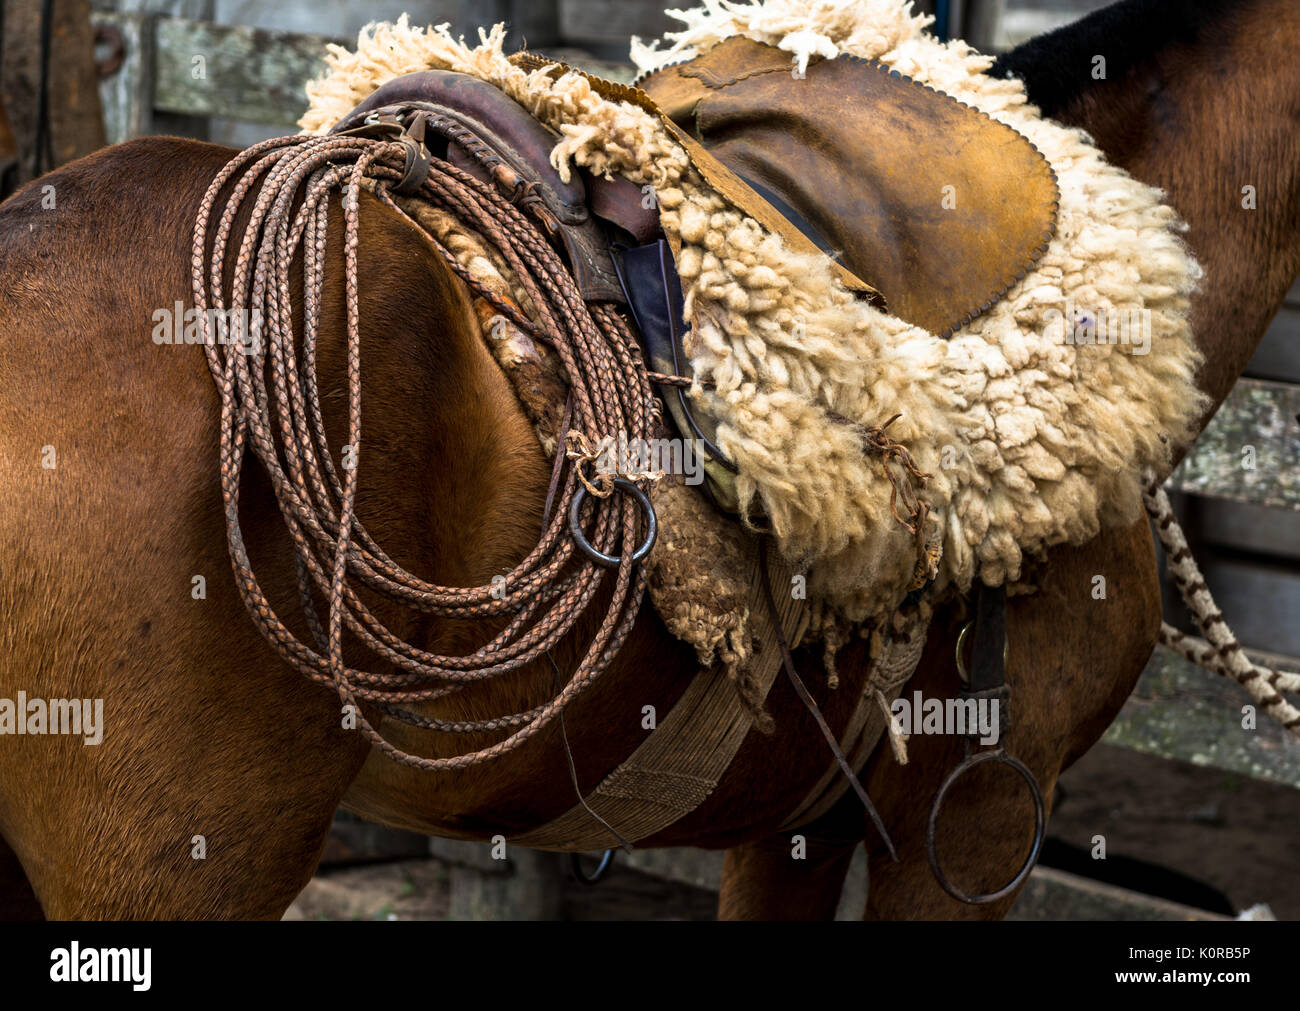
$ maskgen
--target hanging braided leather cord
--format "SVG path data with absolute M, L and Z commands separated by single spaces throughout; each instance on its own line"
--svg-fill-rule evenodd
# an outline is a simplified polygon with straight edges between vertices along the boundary
M 615 564 L 600 564 L 575 551 L 569 516 L 585 463 L 567 459 L 563 439 L 555 457 L 542 538 L 501 584 L 452 588 L 425 582 L 400 567 L 375 543 L 356 514 L 358 468 L 365 465 L 361 424 L 361 354 L 357 262 L 362 180 L 370 180 L 375 196 L 409 223 L 461 279 L 521 329 L 556 349 L 571 385 L 565 428 L 595 442 L 624 431 L 630 439 L 649 437 L 653 397 L 635 340 L 613 307 L 585 305 L 565 265 L 539 229 L 498 190 L 434 157 L 423 180 L 411 181 L 409 144 L 356 136 L 275 138 L 242 152 L 214 179 L 201 204 L 194 231 L 192 284 L 210 368 L 220 395 L 220 472 L 230 554 L 238 589 L 257 627 L 283 660 L 315 682 L 333 685 L 371 744 L 399 763 L 429 771 L 467 768 L 514 749 L 543 729 L 608 667 L 629 633 L 644 595 L 649 536 L 641 530 L 642 500 L 613 486 L 579 503 L 576 534 Z M 574 627 L 610 576 L 614 584 L 608 608 L 570 679 L 548 702 L 524 712 L 484 720 L 448 721 L 419 716 L 401 706 L 443 698 L 468 685 L 509 674 L 545 657 Z M 276 614 L 252 571 L 239 522 L 240 473 L 250 449 L 265 470 L 294 547 L 300 598 L 314 644 L 300 641 Z M 346 452 L 338 466 L 325 434 L 315 367 L 330 195 L 343 192 L 348 399 Z M 440 243 L 394 203 L 388 191 L 400 183 L 476 230 L 509 266 L 536 312 L 537 322 L 475 281 Z M 357 597 L 354 582 L 426 615 L 463 619 L 506 619 L 504 628 L 469 656 L 445 656 L 425 651 L 395 636 Z M 510 731 L 503 739 L 479 750 L 440 759 L 410 755 L 386 741 L 361 713 L 361 702 L 415 726 L 455 734 Z M 379 674 L 347 666 L 343 658 L 344 631 L 397 670 Z M 235 254 L 228 307 L 222 293 L 235 216 L 255 191 L 252 213 Z M 290 266 L 300 256 L 303 268 L 302 317 L 293 319 Z M 251 320 L 247 341 L 229 341 L 212 319 Z M 427 125 L 452 137 L 459 126 L 431 116 Z M 313 588 L 326 602 L 326 623 L 316 617 Z M 226 189 L 215 229 L 209 223 Z

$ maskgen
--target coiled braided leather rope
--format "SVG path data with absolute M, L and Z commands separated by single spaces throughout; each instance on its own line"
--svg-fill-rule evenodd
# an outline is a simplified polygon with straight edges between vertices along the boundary
M 357 270 L 361 189 L 366 179 L 375 196 L 407 221 L 472 289 L 525 331 L 555 347 L 571 384 L 565 428 L 595 441 L 622 432 L 645 439 L 653 417 L 651 391 L 635 340 L 613 308 L 585 305 L 562 261 L 533 223 L 496 189 L 436 158 L 417 195 L 454 214 L 503 256 L 536 309 L 536 324 L 516 306 L 479 286 L 442 246 L 394 203 L 387 190 L 402 177 L 406 151 L 400 143 L 353 136 L 276 138 L 242 152 L 214 179 L 202 202 L 194 230 L 192 280 L 209 365 L 220 395 L 220 474 L 230 553 L 237 586 L 257 627 L 280 656 L 309 679 L 333 686 L 371 743 L 399 763 L 426 770 L 464 769 L 509 751 L 541 731 L 607 668 L 631 629 L 646 589 L 646 567 L 632 560 L 639 536 L 639 505 L 631 495 L 587 495 L 579 516 L 593 548 L 620 559 L 615 569 L 599 566 L 575 550 L 566 525 L 582 467 L 557 450 L 541 540 L 497 586 L 449 587 L 425 582 L 395 564 L 373 540 L 356 514 L 358 469 L 367 462 L 362 450 L 361 347 Z M 443 698 L 470 684 L 507 675 L 546 655 L 575 625 L 611 575 L 612 597 L 579 665 L 551 701 L 524 712 L 483 720 L 455 722 L 426 718 L 400 706 Z M 240 473 L 250 449 L 267 473 L 296 554 L 299 594 L 314 644 L 300 641 L 274 611 L 251 568 L 239 521 Z M 348 413 L 346 453 L 336 459 L 326 439 L 316 369 L 330 195 L 343 192 Z M 423 614 L 456 619 L 505 619 L 505 627 L 471 655 L 449 657 L 428 652 L 395 636 L 358 598 L 356 583 Z M 361 702 L 417 726 L 455 734 L 511 731 L 503 740 L 473 752 L 439 759 L 409 755 L 386 741 L 362 714 Z M 396 671 L 379 673 L 349 667 L 343 659 L 344 631 Z M 252 321 L 247 342 L 222 342 L 210 316 Z M 232 271 L 225 271 L 237 214 L 255 192 L 250 220 L 240 236 Z M 294 320 L 289 269 L 299 256 L 303 266 L 302 317 Z M 313 588 L 328 606 L 324 626 L 315 615 Z M 232 292 L 228 307 L 222 296 L 227 274 Z M 219 202 L 220 214 L 214 230 L 209 223 Z

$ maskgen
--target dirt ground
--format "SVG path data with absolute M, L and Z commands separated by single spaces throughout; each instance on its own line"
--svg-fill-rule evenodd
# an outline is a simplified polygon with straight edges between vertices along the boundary
M 294 903 L 285 919 L 297 920 L 446 920 L 449 907 L 449 877 L 447 869 L 440 861 L 422 858 L 322 870 L 312 881 Z
M 1265 902 L 1278 919 L 1300 919 L 1300 862 L 1295 859 L 1300 836 L 1300 791 L 1215 770 L 1162 759 L 1115 747 L 1098 746 L 1063 776 L 1061 798 L 1050 824 L 1044 863 L 1121 886 L 1229 915 Z M 323 869 L 294 904 L 288 919 L 442 920 L 449 916 L 451 879 L 446 865 L 431 857 Z M 669 919 L 712 920 L 716 897 L 709 890 L 666 882 L 616 864 L 604 882 L 591 888 L 571 883 L 564 893 L 562 918 L 572 920 Z M 1105 837 L 1106 860 L 1091 858 L 1097 835 Z

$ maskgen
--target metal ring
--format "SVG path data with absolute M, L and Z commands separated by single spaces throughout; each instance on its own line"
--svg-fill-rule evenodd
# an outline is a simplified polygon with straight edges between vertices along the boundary
M 95 24 L 93 33 L 93 47 L 103 44 L 108 46 L 108 53 L 104 58 L 95 60 L 97 76 L 101 79 L 114 75 L 123 65 L 126 53 L 126 45 L 124 37 L 120 29 L 106 24 Z
M 932 871 L 939 884 L 952 897 L 967 904 L 978 905 L 991 903 L 1007 896 L 1024 882 L 1036 863 L 1045 835 L 1046 818 L 1044 798 L 1034 775 L 1026 766 L 999 747 L 995 750 L 983 751 L 967 756 L 949 775 L 936 794 L 931 808 L 926 835 L 926 851 Z M 938 817 L 948 792 L 958 779 L 975 766 L 990 761 L 995 761 L 1010 766 L 1028 785 L 1035 808 L 1035 829 L 1032 847 L 1024 863 L 1009 883 L 996 891 L 972 896 L 953 885 L 944 872 L 938 860 L 936 833 Z
M 580 514 L 581 505 L 587 493 L 585 486 L 580 484 L 576 490 L 569 509 L 569 522 L 571 535 L 580 550 L 596 563 L 611 568 L 621 565 L 622 557 L 604 554 L 590 544 L 581 529 Z M 657 517 L 648 496 L 632 482 L 622 478 L 616 478 L 613 484 L 616 488 L 635 497 L 645 512 L 647 524 L 647 534 L 642 544 L 632 555 L 633 564 L 641 561 L 651 552 L 657 537 Z
M 960 678 L 963 683 L 969 684 L 969 672 L 964 660 L 964 649 L 966 640 L 974 625 L 973 619 L 964 624 L 958 635 L 955 648 L 955 664 Z M 1004 636 L 1003 661 L 1003 668 L 1007 665 L 1009 657 L 1009 638 Z
M 598 865 L 592 874 L 587 875 L 582 868 L 579 853 L 570 853 L 571 867 L 572 873 L 579 882 L 586 886 L 593 886 L 601 880 L 613 862 L 615 851 L 611 849 L 606 849 L 603 854 Z

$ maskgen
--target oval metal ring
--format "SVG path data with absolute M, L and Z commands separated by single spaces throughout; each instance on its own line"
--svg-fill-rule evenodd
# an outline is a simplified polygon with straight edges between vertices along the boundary
M 597 564 L 612 568 L 620 565 L 623 557 L 604 554 L 592 546 L 587 540 L 581 528 L 580 517 L 581 504 L 587 493 L 585 486 L 580 484 L 576 490 L 569 509 L 569 521 L 571 534 L 579 549 Z M 646 538 L 632 556 L 632 563 L 641 562 L 651 552 L 657 537 L 657 518 L 648 496 L 633 483 L 623 478 L 616 478 L 613 484 L 616 488 L 635 497 L 645 512 L 647 527 Z
M 600 882 L 613 862 L 615 851 L 611 849 L 604 851 L 596 869 L 589 875 L 582 869 L 580 854 L 576 853 L 570 854 L 572 872 L 578 882 L 586 886 L 593 886 Z
M 969 684 L 969 672 L 964 658 L 965 646 L 968 636 L 974 625 L 974 620 L 965 623 L 959 633 L 955 648 L 955 664 L 961 681 L 965 684 Z M 1003 668 L 1007 665 L 1009 657 L 1009 642 L 1004 637 L 1003 658 Z
M 1023 883 L 1035 865 L 1044 839 L 1046 820 L 1044 798 L 1034 775 L 1023 763 L 999 749 L 970 754 L 952 771 L 939 789 L 932 804 L 926 834 L 927 855 L 935 878 L 944 890 L 955 899 L 971 905 L 987 904 L 1005 897 Z M 1033 842 L 1026 860 L 1011 881 L 996 891 L 972 896 L 953 885 L 944 872 L 938 859 L 936 833 L 938 817 L 948 792 L 960 777 L 974 767 L 991 760 L 1010 766 L 1028 785 L 1035 808 L 1035 828 Z

